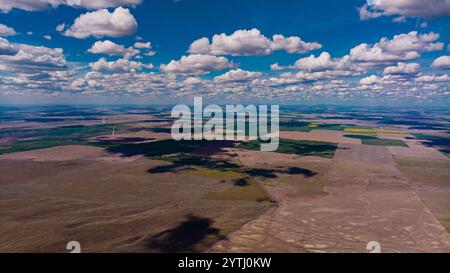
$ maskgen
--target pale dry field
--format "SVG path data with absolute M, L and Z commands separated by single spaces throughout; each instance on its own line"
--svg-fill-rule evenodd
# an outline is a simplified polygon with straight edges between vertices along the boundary
M 442 223 L 446 229 L 450 232 L 450 162 L 449 158 L 441 159 L 436 159 L 417 157 L 413 158 L 408 156 L 395 156 L 397 167 L 409 180 L 411 185 L 414 190 Z
M 364 162 L 371 164 L 386 164 L 391 165 L 395 163 L 387 147 L 381 146 L 372 145 L 350 144 L 340 144 L 337 149 L 334 158 L 337 162 L 341 161 L 345 161 Z
M 387 147 L 349 144 L 341 144 L 328 168 L 322 169 L 325 177 L 294 178 L 291 182 L 267 188 L 278 202 L 277 206 L 262 216 L 246 224 L 243 228 L 213 246 L 209 251 L 215 252 L 368 252 L 366 246 L 369 241 L 378 241 L 381 245 L 381 252 L 450 252 L 450 236 L 445 229 L 450 209 L 448 202 L 448 190 L 445 186 L 440 192 L 441 185 L 435 185 L 434 190 L 423 191 L 424 184 L 430 186 L 437 181 L 444 183 L 446 174 L 434 175 L 434 182 L 428 181 L 425 175 L 421 178 L 410 171 L 405 172 L 404 167 L 399 167 Z M 323 186 L 324 194 L 311 194 L 311 188 L 308 184 L 307 180 Z M 309 194 L 292 194 L 296 191 Z
M 435 159 L 448 160 L 448 157 L 444 155 L 435 149 L 430 147 L 425 147 L 421 145 L 409 145 L 411 146 L 407 148 L 405 147 L 388 147 L 389 150 L 392 155 L 396 155 L 400 156 L 409 157 L 412 159 L 416 158 L 419 159 Z
M 248 150 L 233 148 L 229 148 L 229 153 L 232 153 L 236 154 L 240 161 L 244 166 L 248 166 L 267 165 L 267 166 L 282 165 L 292 164 L 296 162 L 301 157 L 293 154 L 286 154 L 271 152 L 265 152 Z
M 44 162 L 46 161 L 55 162 L 66 161 L 81 160 L 104 161 L 127 162 L 135 160 L 140 157 L 139 156 L 126 158 L 121 156 L 109 153 L 98 147 L 82 145 L 68 145 L 66 146 L 61 146 L 43 149 L 12 153 L 0 155 L 0 160 L 25 160 L 40 161 Z

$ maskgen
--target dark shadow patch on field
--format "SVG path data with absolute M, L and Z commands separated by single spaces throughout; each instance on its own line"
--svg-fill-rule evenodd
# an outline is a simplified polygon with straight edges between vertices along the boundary
M 149 131 L 157 133 L 171 133 L 171 128 L 165 128 L 159 127 L 161 128 L 149 128 L 145 130 L 148 131 Z
M 279 177 L 279 174 L 297 175 L 299 174 L 305 177 L 311 177 L 317 175 L 318 173 L 308 169 L 297 167 L 292 167 L 260 168 L 255 168 L 243 167 L 237 164 L 227 160 L 216 159 L 212 159 L 208 157 L 199 156 L 187 154 L 179 154 L 172 157 L 167 157 L 163 159 L 170 164 L 155 166 L 147 171 L 152 174 L 159 173 L 177 172 L 189 170 L 192 170 L 199 167 L 202 168 L 206 168 L 212 170 L 225 171 L 233 171 L 245 175 L 242 179 L 258 178 L 269 179 L 274 179 Z M 234 184 L 238 185 L 239 183 Z
M 167 162 L 167 164 L 162 164 L 151 168 L 147 170 L 148 173 L 153 174 L 172 173 L 189 170 L 193 170 L 197 168 L 203 168 L 220 171 L 233 171 L 245 175 L 243 179 L 258 178 L 275 179 L 281 174 L 301 174 L 306 177 L 310 177 L 317 174 L 310 170 L 296 167 L 260 168 L 252 168 L 244 167 L 230 160 L 225 159 L 211 158 L 210 156 L 222 153 L 222 147 L 229 147 L 235 144 L 229 141 L 219 141 L 214 143 L 207 141 L 177 141 L 169 139 L 146 143 L 128 143 L 124 144 L 110 143 L 106 148 L 107 151 L 118 154 L 125 157 L 140 155 Z M 318 146 L 320 151 L 322 145 L 317 145 L 313 145 L 316 150 Z M 207 151 L 207 155 L 201 155 L 203 151 Z M 326 149 L 336 147 L 331 145 Z M 195 152 L 201 153 L 199 155 L 193 153 Z M 239 181 L 236 185 L 240 185 Z
M 186 252 L 193 251 L 195 246 L 208 236 L 212 236 L 218 239 L 224 239 L 224 236 L 220 236 L 220 229 L 212 227 L 214 221 L 209 218 L 205 218 L 193 215 L 187 215 L 186 219 L 177 226 L 159 233 L 147 240 L 146 246 L 153 249 L 156 249 L 162 252 Z
M 204 140 L 186 140 L 176 141 L 172 139 L 167 139 L 158 141 L 146 143 L 129 143 L 118 145 L 110 145 L 105 149 L 109 152 L 119 154 L 124 157 L 129 157 L 133 156 L 140 155 L 156 159 L 167 156 L 172 155 L 186 153 L 191 153 L 200 149 L 211 143 L 210 141 Z M 228 147 L 233 144 L 228 141 L 218 141 L 214 143 L 214 147 Z M 220 149 L 217 149 L 216 152 L 220 152 Z
M 286 174 L 293 175 L 300 174 L 306 177 L 311 177 L 317 175 L 318 173 L 308 169 L 297 167 L 290 167 L 286 168 L 267 169 L 257 168 L 247 168 L 241 171 L 246 174 L 251 178 L 259 177 L 264 178 L 278 178 L 280 173 L 281 174 Z
M 244 170 L 244 173 L 248 174 L 251 177 L 258 177 L 271 178 L 275 178 L 279 177 L 275 174 L 276 170 L 269 169 L 251 168 L 253 169 L 248 169 Z
M 164 140 L 148 143 L 130 144 L 114 145 L 106 148 L 107 152 L 115 153 L 119 154 L 124 157 L 129 157 L 133 156 L 140 155 L 148 157 L 160 157 L 178 153 L 184 153 L 191 152 L 201 147 L 207 143 L 207 141 L 177 141 L 170 139 L 166 139 L 168 140 Z
M 161 127 L 154 127 L 144 128 L 140 127 L 142 128 L 134 128 L 128 129 L 128 131 L 133 132 L 147 132 L 162 133 L 166 133 L 170 134 L 171 132 L 171 128 Z
M 149 173 L 156 173 L 175 172 L 188 169 L 192 167 L 202 167 L 211 169 L 222 170 L 238 169 L 240 166 L 234 163 L 224 160 L 212 160 L 208 157 L 198 156 L 186 154 L 182 154 L 171 157 L 164 158 L 171 163 L 167 165 L 162 165 L 154 167 L 148 170 Z
M 425 146 L 435 148 L 444 153 L 449 154 L 450 154 L 450 138 L 443 137 L 431 135 L 423 134 L 416 134 L 418 133 L 412 135 L 417 139 L 421 140 L 420 142 Z
M 222 153 L 224 148 L 231 148 L 235 146 L 235 142 L 233 141 L 222 140 L 220 141 L 211 141 L 202 147 L 198 150 L 194 151 L 194 154 L 202 156 L 209 156 L 218 154 Z
M 248 186 L 251 184 L 249 183 L 247 178 L 240 178 L 242 179 L 238 179 L 234 181 L 234 185 L 236 186 L 243 187 Z
M 306 177 L 312 177 L 318 174 L 317 172 L 302 168 L 298 167 L 291 167 L 287 169 L 286 173 L 291 174 L 301 174 Z

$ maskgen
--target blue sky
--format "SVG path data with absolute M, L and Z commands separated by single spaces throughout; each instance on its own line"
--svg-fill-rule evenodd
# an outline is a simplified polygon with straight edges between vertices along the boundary
M 410 99 L 448 101 L 449 87 L 450 0 L 410 1 L 380 0 L 368 1 L 345 1 L 193 0 L 82 0 L 76 1 L 54 0 L 0 0 L 0 91 L 0 98 L 5 103 L 18 101 L 79 102 L 118 100 L 130 101 L 169 102 L 201 95 L 212 100 L 232 100 L 249 99 L 299 102 L 326 98 L 330 101 L 371 98 L 402 100 Z M 208 45 L 189 50 L 191 44 L 201 38 L 210 40 Z M 212 37 L 222 35 L 216 44 Z M 276 42 L 273 35 L 283 35 Z M 358 52 L 350 50 L 363 45 Z M 277 70 L 270 66 L 277 63 Z M 301 60 L 313 54 L 313 58 Z M 407 2 L 406 6 L 397 3 Z M 385 42 L 379 42 L 385 36 Z M 185 63 L 180 59 L 186 57 Z

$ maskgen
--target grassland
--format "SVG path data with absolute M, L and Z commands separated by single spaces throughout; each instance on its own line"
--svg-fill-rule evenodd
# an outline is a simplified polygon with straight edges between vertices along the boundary
M 307 125 L 310 123 L 298 121 L 294 121 L 290 120 L 291 121 L 281 121 L 279 125 L 280 132 L 281 131 L 295 131 L 308 132 L 312 130 L 313 128 Z
M 361 140 L 362 144 L 369 145 L 388 146 L 393 146 L 408 147 L 408 145 L 404 142 L 400 140 L 392 139 L 381 139 L 375 138 L 377 139 L 363 139 Z
M 369 145 L 388 146 L 392 146 L 409 147 L 406 143 L 401 140 L 391 139 L 381 139 L 373 135 L 359 134 L 350 134 L 346 135 L 342 135 L 345 137 L 350 138 L 360 139 L 362 144 Z
M 425 159 L 425 160 L 406 158 L 407 157 L 396 156 L 395 159 L 399 170 L 408 177 L 411 182 L 413 187 L 420 197 L 427 205 L 432 210 L 434 214 L 450 234 L 450 199 L 448 198 L 450 195 L 450 162 L 447 160 L 435 160 Z
M 206 171 L 201 173 L 189 172 L 178 173 L 176 172 L 152 173 L 147 170 L 160 166 L 161 162 L 142 158 L 136 161 L 125 163 L 77 160 L 62 162 L 45 162 L 10 160 L 0 161 L 0 191 L 13 190 L 15 194 L 4 194 L 0 200 L 0 206 L 9 208 L 2 216 L 0 252 L 64 252 L 67 241 L 75 238 L 82 243 L 83 252 L 201 252 L 238 229 L 246 222 L 256 217 L 269 206 L 268 198 L 261 186 L 254 182 L 248 184 L 236 183 L 234 174 L 227 172 L 228 177 L 217 177 L 225 174 Z
M 117 132 L 127 127 L 123 124 L 114 126 L 115 125 L 103 125 L 84 126 L 65 126 L 57 128 L 45 129 L 16 129 L 0 130 L 0 137 L 12 136 L 12 137 L 16 136 L 21 139 L 14 141 L 6 147 L 0 147 L 0 154 L 25 151 L 67 145 L 79 144 L 92 145 L 99 145 L 88 140 L 90 137 L 103 134 L 111 133 L 114 127 Z
M 115 125 L 107 124 L 102 124 L 98 125 L 94 125 L 86 126 L 82 125 L 68 126 L 62 126 L 57 128 L 39 129 L 8 129 L 0 130 L 0 137 L 8 135 L 16 135 L 21 137 L 32 138 L 60 137 L 81 138 L 85 138 L 101 134 L 110 134 L 113 130 L 114 126 L 116 131 L 126 128 L 126 125 L 122 124 Z
M 211 178 L 230 179 L 241 179 L 245 177 L 245 174 L 242 173 L 235 170 L 219 169 L 213 169 L 209 168 L 201 167 L 191 171 L 191 173 L 199 176 L 203 176 Z
M 329 142 L 325 142 L 302 140 L 298 140 L 280 139 L 278 148 L 275 152 L 281 153 L 302 155 L 303 156 L 318 156 L 331 158 L 333 156 L 337 146 L 336 144 Z M 261 142 L 256 140 L 254 141 L 243 142 L 237 145 L 237 149 L 238 148 L 253 150 L 259 150 Z
M 11 144 L 6 147 L 0 147 L 0 154 L 4 154 L 9 153 L 26 151 L 40 149 L 53 147 L 66 145 L 87 144 L 89 143 L 84 140 L 80 139 L 71 139 L 49 138 L 44 139 L 24 140 L 17 141 Z
M 248 201 L 265 202 L 269 202 L 270 198 L 264 190 L 258 183 L 253 180 L 248 180 L 243 181 L 237 181 L 234 185 L 223 191 L 219 192 L 209 192 L 205 194 L 205 199 L 222 200 L 237 200 Z

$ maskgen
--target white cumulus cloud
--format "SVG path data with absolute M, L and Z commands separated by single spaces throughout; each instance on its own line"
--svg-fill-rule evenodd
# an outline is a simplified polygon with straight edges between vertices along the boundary
M 413 17 L 426 18 L 432 18 L 448 16 L 450 15 L 450 0 L 380 0 L 367 0 L 368 3 L 359 8 L 360 20 L 366 20 L 376 18 L 383 16 L 398 16 L 397 18 Z
M 388 75 L 399 75 L 416 74 L 420 72 L 420 65 L 417 63 L 410 63 L 398 62 L 396 66 L 389 66 L 384 69 L 383 74 Z
M 363 78 L 358 82 L 362 85 L 372 85 L 380 82 L 381 81 L 379 77 L 375 75 L 370 75 L 370 76 Z
M 0 23 L 0 36 L 12 36 L 17 34 L 15 30 L 12 28 Z
M 103 9 L 83 14 L 76 19 L 71 27 L 64 32 L 64 35 L 82 39 L 92 36 L 98 38 L 106 36 L 115 37 L 120 37 L 134 34 L 137 28 L 137 23 L 134 17 L 127 8 L 118 7 L 113 12 L 109 12 L 107 9 Z
M 13 9 L 19 9 L 27 11 L 38 11 L 45 10 L 51 8 L 55 8 L 61 5 L 71 6 L 76 7 L 81 7 L 91 9 L 95 9 L 116 7 L 123 6 L 135 6 L 141 3 L 143 0 L 0 0 L 0 11 L 5 12 L 9 12 Z
M 187 56 L 182 56 L 181 59 L 177 61 L 173 60 L 167 65 L 161 65 L 161 70 L 167 73 L 179 74 L 194 75 L 206 74 L 212 71 L 222 70 L 233 67 L 233 64 L 229 60 L 224 57 L 220 57 L 209 55 L 192 54 Z
M 88 51 L 88 52 L 96 54 L 105 54 L 111 56 L 123 56 L 127 58 L 137 55 L 140 51 L 132 47 L 127 48 L 121 45 L 119 45 L 109 40 L 104 40 L 106 41 L 96 41 Z
M 294 63 L 294 67 L 301 70 L 315 71 L 334 70 L 345 70 L 351 68 L 351 64 L 349 58 L 349 56 L 345 56 L 341 58 L 332 59 L 330 54 L 327 52 L 323 52 L 317 57 L 311 55 L 307 57 L 301 58 Z
M 426 34 L 420 35 L 415 30 L 406 34 L 395 35 L 393 39 L 383 38 L 377 43 L 371 45 L 364 43 L 355 47 L 350 50 L 350 57 L 352 61 L 363 62 L 381 63 L 402 61 L 416 59 L 420 57 L 421 53 L 443 49 L 444 44 L 440 42 L 434 42 L 439 38 L 439 34 L 431 32 Z
M 4 73 L 9 74 L 16 78 L 26 79 L 36 81 L 42 81 L 47 80 L 53 76 L 50 75 L 58 75 L 54 73 L 61 72 L 66 75 L 68 67 L 62 48 L 50 48 L 42 46 L 38 46 L 23 44 L 9 44 L 9 48 L 5 48 L 5 40 L 0 37 L 0 68 Z
M 450 81 L 450 77 L 446 74 L 440 75 L 431 74 L 433 75 L 422 75 L 416 78 L 415 81 L 418 82 L 448 82 Z
M 134 45 L 134 47 L 145 51 L 143 54 L 143 55 L 148 56 L 153 56 L 157 53 L 154 51 L 150 49 L 152 49 L 152 45 L 151 42 L 135 42 Z
M 61 32 L 65 29 L 66 25 L 65 23 L 60 23 L 62 24 L 58 24 L 56 27 L 56 31 Z
M 288 37 L 284 37 L 283 35 L 277 34 L 273 36 L 273 42 L 271 43 L 271 47 L 273 51 L 277 51 L 282 50 L 286 51 L 288 53 L 303 53 L 314 50 L 319 49 L 323 46 L 322 45 L 316 42 L 304 42 L 303 40 L 298 37 L 294 36 Z
M 236 69 L 215 77 L 213 81 L 220 82 L 241 82 L 251 80 L 262 76 L 262 72 L 257 72 L 247 71 L 240 69 Z
M 274 35 L 272 40 L 261 34 L 261 32 L 255 28 L 248 30 L 238 30 L 230 35 L 223 33 L 219 35 L 214 35 L 211 42 L 205 37 L 199 39 L 193 42 L 190 46 L 188 52 L 192 54 L 228 55 L 238 56 L 261 55 L 269 55 L 274 51 L 283 50 L 289 53 L 302 53 L 321 48 L 321 44 L 314 42 L 305 42 L 298 37 L 294 36 L 288 37 L 278 34 Z
M 135 48 L 144 49 L 151 49 L 152 47 L 151 43 L 149 42 L 135 42 L 134 45 Z
M 18 52 L 18 48 L 12 44 L 7 40 L 1 37 L 0 38 L 0 55 L 14 55 Z
M 441 69 L 446 69 L 450 68 L 450 56 L 440 56 L 433 61 L 431 65 L 432 68 Z
M 132 61 L 131 61 L 127 59 L 120 59 L 113 61 L 109 61 L 109 62 L 104 58 L 100 58 L 97 62 L 91 63 L 89 65 L 93 71 L 104 71 L 117 73 L 130 72 L 134 72 L 143 68 L 147 68 L 149 69 L 153 68 L 153 65 L 149 64 L 144 64 L 140 62 Z

